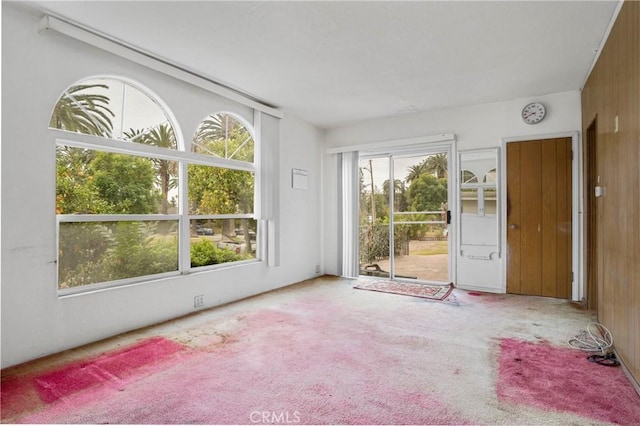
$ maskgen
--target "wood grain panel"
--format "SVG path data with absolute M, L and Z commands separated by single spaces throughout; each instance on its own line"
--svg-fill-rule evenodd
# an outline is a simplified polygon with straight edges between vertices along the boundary
M 541 218 L 540 212 L 542 199 L 541 159 L 542 153 L 542 142 L 538 141 L 521 143 L 520 171 L 521 175 L 521 217 L 520 222 L 521 254 L 521 293 L 532 295 L 541 295 L 542 276 L 541 251 L 542 247 Z
M 559 197 L 558 189 L 562 189 L 560 184 L 557 180 L 559 166 L 557 162 L 557 150 L 556 146 L 561 140 L 552 139 L 541 141 L 541 185 L 542 189 L 541 216 L 541 266 L 542 270 L 541 296 L 557 297 L 558 277 L 557 276 L 559 259 L 557 251 L 558 225 L 557 221 L 559 213 L 557 206 Z
M 556 290 L 555 297 L 564 298 L 570 298 L 572 281 L 571 277 L 572 255 L 572 209 L 571 205 L 572 193 L 571 165 L 572 161 L 571 156 L 571 138 L 557 139 L 555 147 L 556 151 L 556 222 L 557 232 L 555 236 L 556 260 Z
M 520 145 L 516 143 L 511 143 L 507 145 L 507 234 L 507 293 L 521 294 L 520 265 L 520 214 Z
M 602 52 L 587 81 L 582 93 L 583 133 L 597 117 L 596 135 L 597 143 L 594 165 L 605 191 L 604 196 L 595 200 L 596 208 L 595 230 L 595 247 L 588 260 L 597 262 L 595 269 L 598 292 L 598 318 L 613 334 L 616 351 L 637 382 L 640 379 L 640 188 L 640 2 L 626 1 L 623 5 Z M 614 128 L 618 116 L 618 130 Z M 592 267 L 587 270 L 594 274 Z

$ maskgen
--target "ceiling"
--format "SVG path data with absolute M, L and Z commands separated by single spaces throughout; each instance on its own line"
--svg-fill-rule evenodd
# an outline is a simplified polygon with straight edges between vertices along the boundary
M 357 121 L 580 89 L 585 79 L 617 6 L 617 1 L 515 2 L 274 2 L 97 1 L 67 2 L 35 1 L 30 4 L 95 29 L 189 68 L 322 128 L 336 127 Z

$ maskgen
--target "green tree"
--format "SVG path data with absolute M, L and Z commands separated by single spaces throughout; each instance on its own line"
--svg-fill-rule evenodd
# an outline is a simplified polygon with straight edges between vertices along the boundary
M 447 178 L 448 166 L 447 154 L 443 153 L 438 154 L 429 156 L 424 162 L 425 167 L 427 172 L 435 174 L 437 178 Z
M 103 152 L 96 152 L 94 158 L 87 167 L 87 171 L 90 177 L 90 181 L 98 195 L 107 205 L 107 214 L 148 214 L 157 212 L 160 199 L 160 194 L 154 186 L 155 176 L 152 160 L 128 155 Z
M 110 137 L 113 129 L 112 119 L 115 115 L 109 108 L 110 99 L 105 95 L 97 93 L 101 90 L 108 90 L 109 86 L 102 84 L 80 84 L 71 87 L 63 93 L 54 107 L 50 120 L 49 126 L 58 129 L 100 136 Z M 56 190 L 56 214 L 99 213 L 105 213 L 107 204 L 101 199 L 91 181 L 92 177 L 87 172 L 87 167 L 94 157 L 95 151 L 59 146 L 56 149 L 56 169 L 57 173 Z
M 148 131 L 144 131 L 137 129 L 132 129 L 124 134 L 130 140 L 136 142 L 163 148 L 173 149 L 177 149 L 177 142 L 175 134 L 172 127 L 168 124 L 163 124 Z M 161 159 L 152 159 L 162 196 L 160 210 L 160 214 L 167 214 L 170 203 L 169 200 L 169 191 L 177 186 L 177 181 L 178 167 L 177 162 Z
M 195 165 L 190 165 L 188 169 L 190 210 L 194 214 L 234 214 L 251 212 L 253 204 L 254 184 L 254 176 L 251 172 L 223 168 Z M 254 141 L 247 129 L 238 120 L 227 114 L 214 114 L 207 117 L 201 124 L 193 140 L 193 151 L 203 154 L 253 163 L 254 155 Z M 235 219 L 223 220 L 223 227 L 222 234 L 231 239 L 235 236 Z M 248 219 L 242 219 L 241 224 L 243 231 L 245 245 L 250 251 L 251 245 Z
M 176 237 L 161 238 L 156 235 L 158 223 L 154 222 L 117 222 L 112 226 L 113 242 L 108 256 L 104 260 L 110 274 L 107 280 L 114 280 L 173 271 L 178 270 L 178 246 Z
M 441 204 L 447 202 L 447 196 L 448 192 L 446 179 L 439 179 L 434 176 L 428 174 L 424 174 L 411 184 L 408 193 L 408 199 L 411 211 L 441 211 Z
M 406 211 L 408 206 L 406 198 L 406 189 L 405 185 L 403 181 L 399 179 L 394 179 L 394 211 Z M 383 182 L 383 193 L 387 200 L 389 199 L 389 181 L 388 179 Z
M 408 172 L 409 172 L 405 179 L 408 184 L 412 184 L 416 180 L 422 175 L 428 172 L 427 167 L 424 160 L 419 163 L 408 167 Z
M 95 151 L 59 146 L 56 149 L 56 214 L 105 214 L 108 210 L 108 203 L 102 199 L 93 183 L 93 177 L 88 169 L 89 164 L 95 155 Z
M 208 116 L 201 124 L 193 140 L 195 152 L 217 156 L 222 158 L 233 159 L 241 161 L 253 162 L 254 158 L 254 142 L 252 137 L 244 125 L 239 121 L 230 115 L 217 113 Z
M 108 96 L 90 92 L 91 90 L 102 89 L 108 90 L 108 86 L 103 84 L 80 84 L 71 87 L 63 93 L 54 107 L 51 117 L 49 126 L 55 128 L 69 131 L 101 136 L 110 137 L 113 130 L 113 125 L 111 120 L 115 115 L 109 108 L 109 104 L 110 100 Z

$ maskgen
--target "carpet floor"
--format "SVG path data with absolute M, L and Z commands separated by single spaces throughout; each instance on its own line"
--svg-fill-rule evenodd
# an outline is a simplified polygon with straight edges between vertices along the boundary
M 2 371 L 2 423 L 243 424 L 634 424 L 640 423 L 640 399 L 621 369 L 588 362 L 585 354 L 567 347 L 566 340 L 582 331 L 594 317 L 560 299 L 467 292 L 455 289 L 445 303 L 434 303 L 425 299 L 353 289 L 353 281 L 327 277 L 309 281 L 294 286 L 134 332 Z

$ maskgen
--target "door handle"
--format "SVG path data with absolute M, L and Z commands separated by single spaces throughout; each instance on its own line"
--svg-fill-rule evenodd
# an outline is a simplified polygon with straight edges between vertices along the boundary
M 511 229 L 517 229 L 518 227 L 518 225 L 516 224 L 510 224 L 509 227 Z

